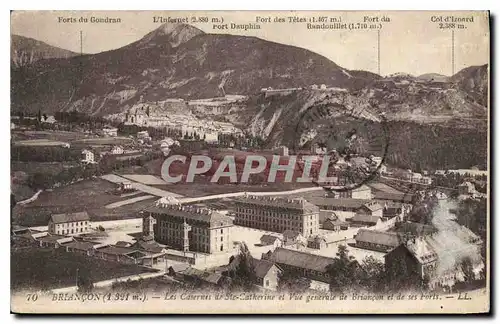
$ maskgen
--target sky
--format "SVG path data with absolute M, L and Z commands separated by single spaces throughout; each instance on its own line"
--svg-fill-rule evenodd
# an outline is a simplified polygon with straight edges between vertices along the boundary
M 322 12 L 304 11 L 299 12 L 285 11 L 210 11 L 206 12 L 183 11 L 14 11 L 11 15 L 11 33 L 36 39 L 58 47 L 80 53 L 80 30 L 83 36 L 82 45 L 84 53 L 96 53 L 122 47 L 141 38 L 149 32 L 159 27 L 162 23 L 154 21 L 154 17 L 186 18 L 190 24 L 208 33 L 219 33 L 258 37 L 267 40 L 305 48 L 324 56 L 348 70 L 362 70 L 378 73 L 380 63 L 380 74 L 385 75 L 401 72 L 417 75 L 428 73 L 436 73 L 449 75 L 471 65 L 481 65 L 489 62 L 489 23 L 485 12 L 450 11 L 443 12 L 419 11 L 415 12 L 403 11 L 370 12 L 350 11 L 326 11 Z M 290 22 L 287 17 L 322 20 L 324 16 L 328 20 L 337 20 L 346 27 L 353 26 L 368 27 L 356 30 L 344 29 L 307 29 L 307 22 Z M 473 22 L 455 23 L 452 37 L 452 31 L 443 19 L 450 16 L 457 18 L 467 18 Z M 91 23 L 91 17 L 106 18 L 120 18 L 120 23 Z M 231 22 L 238 25 L 247 24 L 258 24 L 261 29 L 231 29 Z M 81 17 L 88 19 L 87 23 L 79 21 Z M 286 22 L 274 22 L 279 18 L 283 18 Z M 380 30 L 380 48 L 378 48 L 378 34 Z M 217 29 L 226 24 L 229 29 Z M 377 60 L 380 49 L 380 62 Z

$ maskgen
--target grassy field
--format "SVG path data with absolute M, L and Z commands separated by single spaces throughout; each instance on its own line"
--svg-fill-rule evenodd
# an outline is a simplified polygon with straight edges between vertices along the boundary
M 94 282 L 120 277 L 147 272 L 153 271 L 143 267 L 132 265 L 126 265 L 88 257 L 58 250 L 46 249 L 27 249 L 11 252 L 11 290 L 30 289 L 40 289 L 45 290 L 70 286 L 74 286 L 77 278 L 77 270 L 80 278 L 85 277 Z
M 75 144 L 96 145 L 117 145 L 130 144 L 132 141 L 132 139 L 125 137 L 103 137 L 101 138 L 87 138 L 79 139 L 72 142 Z
M 14 142 L 14 145 L 21 146 L 55 146 L 60 147 L 64 145 L 70 143 L 60 141 L 56 141 L 45 139 L 32 139 L 28 140 L 22 140 Z
M 13 141 L 28 140 L 34 140 L 39 139 L 55 141 L 70 142 L 85 137 L 85 134 L 80 132 L 58 131 L 34 131 L 36 130 L 31 131 L 21 130 L 23 131 L 12 130 L 11 133 L 11 137 Z
M 59 173 L 68 168 L 78 165 L 78 162 L 29 162 L 15 161 L 11 161 L 11 171 L 20 171 L 24 172 L 28 174 L 33 174 L 38 172 L 50 175 L 54 175 Z
M 115 186 L 109 182 L 98 178 L 85 180 L 70 185 L 54 189 L 51 191 L 45 191 L 40 194 L 37 200 L 24 206 L 17 206 L 14 210 L 14 218 L 20 224 L 27 226 L 35 226 L 46 225 L 51 214 L 58 213 L 76 212 L 86 210 L 92 216 L 95 211 L 99 210 L 108 204 L 123 200 L 121 197 L 112 193 L 115 188 Z

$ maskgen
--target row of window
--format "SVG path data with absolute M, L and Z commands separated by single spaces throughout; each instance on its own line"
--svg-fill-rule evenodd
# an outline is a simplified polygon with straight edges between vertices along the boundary
M 88 225 L 88 221 L 80 222 L 73 222 L 69 223 L 57 224 L 58 229 L 59 228 L 64 227 L 62 228 L 75 227 L 82 226 L 86 226 Z
M 60 235 L 69 234 L 75 234 L 87 232 L 88 228 L 86 227 L 82 228 L 70 229 L 57 230 L 56 233 L 57 234 L 62 234 Z
M 265 209 L 261 209 L 243 208 L 237 207 L 236 210 L 237 213 L 243 213 L 255 215 L 261 215 L 271 217 L 282 217 L 295 218 L 299 218 L 303 216 L 303 214 L 301 213 L 295 212 L 295 213 L 288 211 L 279 212 L 275 211 L 270 211 Z

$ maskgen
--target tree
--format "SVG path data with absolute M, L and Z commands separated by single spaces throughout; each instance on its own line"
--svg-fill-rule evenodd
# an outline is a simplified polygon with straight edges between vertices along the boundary
M 278 282 L 278 290 L 281 291 L 297 293 L 304 293 L 309 289 L 311 284 L 311 280 L 303 277 L 299 274 L 291 271 L 284 271 L 280 276 Z
M 94 286 L 89 271 L 86 269 L 78 269 L 77 272 L 76 277 L 77 275 L 76 282 L 77 282 L 78 292 L 89 292 L 93 290 Z
M 244 242 L 240 244 L 240 253 L 230 260 L 230 264 L 232 267 L 228 272 L 229 277 L 231 277 L 230 289 L 238 291 L 251 291 L 255 290 L 256 275 L 252 264 L 253 258 L 246 244 Z
M 330 276 L 330 291 L 335 292 L 343 292 L 347 288 L 351 288 L 358 285 L 358 279 L 357 277 L 359 269 L 359 264 L 352 255 L 349 255 L 347 247 L 344 245 L 340 245 L 336 254 L 337 256 L 331 264 L 327 266 L 327 272 Z
M 360 279 L 360 285 L 369 291 L 378 292 L 384 290 L 384 281 L 385 271 L 384 264 L 370 255 L 370 256 L 364 258 L 360 266 Z

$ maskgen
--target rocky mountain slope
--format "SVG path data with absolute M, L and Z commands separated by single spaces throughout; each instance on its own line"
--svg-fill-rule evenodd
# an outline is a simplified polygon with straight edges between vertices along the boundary
M 11 35 L 11 65 L 15 68 L 17 68 L 32 64 L 41 59 L 60 58 L 68 58 L 79 54 L 67 50 L 49 45 L 43 42 L 30 38 L 17 35 Z
M 271 42 L 252 37 L 216 34 L 207 34 L 196 28 L 188 25 L 163 25 L 138 41 L 116 50 L 65 59 L 39 61 L 28 69 L 12 70 L 12 110 L 36 111 L 40 109 L 50 112 L 74 109 L 92 114 L 106 115 L 123 111 L 138 101 L 142 97 L 146 102 L 178 97 L 188 99 L 219 96 L 224 93 L 237 94 L 256 94 L 264 87 L 282 88 L 308 86 L 312 84 L 320 84 L 351 89 L 360 89 L 373 81 L 373 74 L 357 72 L 351 74 L 326 58 L 305 49 Z
M 488 83 L 489 77 L 488 66 L 486 63 L 485 65 L 468 67 L 463 69 L 451 77 L 451 81 L 457 85 L 459 89 L 463 91 L 469 95 L 470 99 L 484 106 L 487 106 L 488 98 Z

